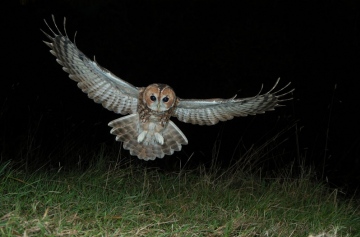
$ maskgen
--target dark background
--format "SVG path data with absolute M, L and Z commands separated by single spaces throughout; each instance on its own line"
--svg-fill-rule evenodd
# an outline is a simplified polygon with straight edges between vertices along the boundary
M 196 163 L 206 163 L 216 158 L 225 163 L 238 157 L 253 145 L 257 147 L 269 142 L 264 152 L 274 163 L 271 167 L 285 166 L 290 163 L 315 165 L 319 176 L 333 185 L 352 188 L 357 187 L 360 181 L 359 89 L 360 63 L 359 1 L 224 1 L 216 0 L 170 1 L 166 0 L 148 1 L 129 0 L 125 1 L 60 1 L 24 0 L 4 3 L 1 16 L 2 74 L 0 88 L 0 144 L 2 160 L 30 158 L 32 163 L 56 164 L 60 162 L 71 165 L 66 154 L 75 149 L 81 155 L 98 152 L 104 143 L 119 150 L 120 144 L 115 142 L 106 123 L 120 117 L 88 99 L 55 61 L 48 48 L 42 41 L 47 39 L 39 29 L 49 32 L 42 19 L 46 19 L 52 26 L 51 14 L 55 15 L 58 27 L 63 30 L 63 17 L 67 18 L 67 31 L 71 40 L 77 30 L 76 42 L 81 51 L 91 58 L 95 55 L 98 62 L 118 76 L 137 86 L 144 86 L 156 82 L 166 83 L 172 86 L 180 98 L 193 98 L 230 97 L 237 93 L 239 97 L 254 96 L 264 83 L 264 93 L 273 86 L 277 78 L 281 77 L 279 88 L 291 81 L 295 90 L 292 101 L 284 102 L 285 106 L 262 115 L 236 119 L 210 127 L 190 125 L 173 120 L 189 139 L 189 145 L 183 147 L 182 151 L 156 162 L 185 162 L 190 157 Z M 123 156 L 130 156 L 126 150 Z

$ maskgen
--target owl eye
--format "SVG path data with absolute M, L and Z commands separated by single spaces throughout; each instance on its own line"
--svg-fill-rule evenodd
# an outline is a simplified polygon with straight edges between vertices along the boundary
M 169 98 L 168 97 L 164 97 L 162 100 L 164 101 L 162 102 L 168 102 L 169 100 Z
M 156 101 L 156 97 L 153 95 L 151 95 L 150 98 L 152 101 Z

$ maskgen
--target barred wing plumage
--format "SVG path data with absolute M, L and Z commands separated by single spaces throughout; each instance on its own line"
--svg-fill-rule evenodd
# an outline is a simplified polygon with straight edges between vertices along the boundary
M 282 97 L 294 91 L 293 89 L 287 92 L 280 94 L 286 88 L 291 84 L 289 83 L 278 91 L 274 91 L 280 79 L 278 79 L 272 89 L 266 93 L 260 95 L 261 91 L 255 97 L 241 98 L 235 98 L 235 96 L 229 99 L 180 99 L 173 116 L 176 117 L 183 122 L 202 125 L 213 125 L 221 121 L 226 121 L 238 116 L 243 116 L 259 114 L 268 111 L 273 110 L 278 107 L 280 102 L 292 99 L 282 99 Z
M 53 37 L 43 31 L 43 32 L 50 40 L 50 42 L 43 42 L 52 49 L 49 51 L 57 58 L 56 61 L 63 66 L 63 70 L 68 73 L 70 78 L 78 83 L 78 87 L 97 103 L 101 103 L 106 108 L 116 113 L 123 114 L 135 113 L 137 108 L 137 104 L 139 92 L 138 88 L 114 75 L 108 70 L 102 67 L 95 61 L 90 60 L 85 54 L 80 51 L 77 47 L 68 37 L 65 26 L 66 18 L 64 18 L 64 30 L 65 36 L 61 33 L 56 24 L 54 16 L 52 16 L 53 22 L 57 32 L 55 32 L 47 23 L 45 19 L 44 21 L 52 33 Z

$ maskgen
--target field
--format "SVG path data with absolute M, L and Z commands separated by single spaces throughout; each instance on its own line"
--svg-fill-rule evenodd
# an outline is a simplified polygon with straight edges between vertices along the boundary
M 151 167 L 142 162 L 134 162 L 134 158 L 128 159 L 105 149 L 101 149 L 93 157 L 93 161 L 85 167 L 80 164 L 72 168 L 60 167 L 31 169 L 18 162 L 4 161 L 0 166 L 0 236 L 245 236 L 360 236 L 360 219 L 359 200 L 352 198 L 343 198 L 339 189 L 331 189 L 316 179 L 311 168 L 291 166 L 271 174 L 262 174 L 261 169 L 248 168 L 256 155 L 250 153 L 226 168 L 220 168 L 214 161 L 210 166 L 200 165 L 192 169 L 186 168 L 186 164 L 170 171 Z

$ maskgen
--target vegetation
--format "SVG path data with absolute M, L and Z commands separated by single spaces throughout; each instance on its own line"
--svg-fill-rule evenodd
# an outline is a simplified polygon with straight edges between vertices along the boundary
M 119 159 L 116 154 L 103 150 L 94 157 L 95 163 L 86 168 L 79 166 L 70 170 L 60 167 L 53 169 L 40 169 L 31 171 L 24 167 L 16 167 L 16 163 L 4 162 L 0 165 L 0 236 L 7 236 L 312 236 L 360 236 L 360 212 L 355 199 L 340 199 L 338 190 L 332 190 L 316 181 L 311 170 L 302 168 L 299 174 L 293 166 L 274 175 L 266 175 L 243 167 L 248 167 L 250 154 L 228 168 L 220 169 L 215 163 L 208 167 L 203 166 L 193 169 L 180 168 L 176 171 L 167 171 L 146 167 L 145 163 L 134 164 L 133 160 Z

